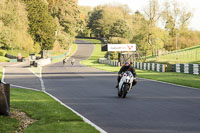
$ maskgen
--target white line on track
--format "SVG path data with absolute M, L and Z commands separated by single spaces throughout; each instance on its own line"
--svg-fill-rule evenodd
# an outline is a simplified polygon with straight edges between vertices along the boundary
M 73 109 L 65 104 L 61 101 L 52 95 L 45 91 L 43 92 L 45 93 L 54 99 L 62 105 L 69 109 L 84 120 L 84 122 L 85 122 L 89 124 L 95 128 L 102 133 L 108 133 L 105 131 L 101 128 L 86 118 L 82 115 L 77 112 Z
M 171 83 L 166 83 L 168 82 L 154 80 L 142 78 L 137 78 L 140 79 L 141 79 L 145 81 L 145 80 L 150 81 L 161 83 L 175 86 L 186 88 L 190 89 L 199 90 L 200 92 L 200 89 L 198 88 L 191 87 L 180 85 L 175 84 Z
M 4 81 L 5 75 L 4 77 L 5 73 L 5 68 L 3 66 L 2 78 L 2 82 L 5 83 Z
M 32 70 L 30 69 L 32 68 L 28 68 L 28 70 L 32 72 L 35 76 L 39 78 L 41 85 L 42 92 L 43 91 L 45 91 L 45 88 L 44 83 L 42 79 L 42 67 L 40 67 L 40 72 L 39 76 Z
M 40 79 L 41 83 L 42 91 L 51 97 L 62 105 L 69 109 L 77 115 L 83 119 L 83 121 L 87 123 L 95 128 L 102 133 L 108 133 L 101 128 L 95 124 L 93 123 L 85 117 L 84 116 L 80 114 L 76 111 L 70 107 L 65 104 L 57 98 L 49 93 L 47 92 L 46 92 L 43 80 L 42 79 L 42 67 L 41 67 L 39 77 L 36 73 L 35 75 L 35 72 L 30 69 L 29 70 L 36 76 Z M 37 89 L 28 88 L 28 89 L 35 90 Z M 25 87 L 17 86 L 20 88 L 24 88 Z M 16 84 L 15 87 L 17 87 Z

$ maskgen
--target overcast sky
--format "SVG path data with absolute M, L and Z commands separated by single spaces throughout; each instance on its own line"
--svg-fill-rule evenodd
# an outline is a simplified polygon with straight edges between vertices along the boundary
M 127 4 L 132 11 L 133 12 L 134 12 L 138 10 L 142 12 L 144 8 L 148 5 L 149 0 L 78 0 L 78 4 L 82 6 L 91 6 L 93 7 L 99 5 L 110 4 L 114 3 Z M 200 0 L 175 0 L 182 5 L 184 5 L 188 10 L 192 11 L 193 15 L 192 20 L 191 18 L 191 22 L 189 26 L 189 27 L 194 30 L 199 30 L 200 32 Z M 166 1 L 164 0 L 158 0 L 161 2 L 159 3 Z

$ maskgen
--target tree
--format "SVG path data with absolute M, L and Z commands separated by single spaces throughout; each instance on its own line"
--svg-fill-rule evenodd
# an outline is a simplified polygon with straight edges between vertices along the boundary
M 187 9 L 181 6 L 175 1 L 166 1 L 164 4 L 164 9 L 162 13 L 162 18 L 165 24 L 165 29 L 169 34 L 170 40 L 169 38 L 169 43 L 166 48 L 168 49 L 166 50 L 175 50 L 176 48 L 176 38 L 177 34 L 181 32 L 181 30 L 187 29 L 188 25 L 189 22 L 192 16 L 192 14 L 191 12 L 186 10 Z
M 75 32 L 79 30 L 81 21 L 81 16 L 79 8 L 78 10 L 77 1 L 75 0 L 47 0 L 49 4 L 49 10 L 54 18 L 57 17 L 61 26 L 63 27 L 65 32 L 70 34 L 71 36 L 75 36 L 76 33 Z
M 152 55 L 154 54 L 153 47 L 155 46 L 152 46 L 156 44 L 152 42 L 155 42 L 156 38 L 152 38 L 154 37 L 151 35 L 155 34 L 153 32 L 156 26 L 156 24 L 158 21 L 161 15 L 161 10 L 160 12 L 159 4 L 157 0 L 149 0 L 149 4 L 145 11 L 144 12 L 148 21 L 148 36 L 147 40 L 152 49 Z
M 114 37 L 129 38 L 130 36 L 130 28 L 127 22 L 123 19 L 119 19 L 115 22 L 114 22 L 110 30 L 110 36 Z
M 28 52 L 32 52 L 34 51 L 33 46 L 33 41 L 31 37 L 28 32 L 28 24 L 29 24 L 27 16 L 28 13 L 27 13 L 25 5 L 23 1 L 13 1 L 1 0 L 0 3 L 0 45 L 2 48 L 9 49 L 15 49 L 24 50 Z
M 102 22 L 103 16 L 103 11 L 102 7 L 98 6 L 100 7 L 96 7 L 90 14 L 88 26 L 91 30 L 94 35 L 98 37 L 101 36 L 103 36 L 102 32 L 103 26 L 102 27 L 103 20 Z
M 91 29 L 93 34 L 98 37 L 106 37 L 108 39 L 110 36 L 111 38 L 110 32 L 113 25 L 117 20 L 125 18 L 124 20 L 126 20 L 129 26 L 129 20 L 128 22 L 126 18 L 130 18 L 127 16 L 130 16 L 128 12 L 128 11 L 125 10 L 123 6 L 119 5 L 105 5 L 103 6 L 99 6 L 94 9 L 90 14 L 88 26 Z
M 48 10 L 47 4 L 40 0 L 24 0 L 26 4 L 28 12 L 29 26 L 30 26 L 29 31 L 31 35 L 34 40 L 35 43 L 39 42 L 38 43 L 41 45 L 41 49 L 44 50 L 51 50 L 55 41 L 55 29 L 56 31 L 55 23 L 53 19 L 49 13 Z
M 80 10 L 80 18 L 82 23 L 79 31 L 78 32 L 78 36 L 89 37 L 90 37 L 91 33 L 91 31 L 87 26 L 89 19 L 89 12 L 91 12 L 91 7 L 87 6 L 79 6 Z
M 137 11 L 137 13 L 136 11 L 132 17 L 132 26 L 133 36 L 131 42 L 131 43 L 135 43 L 137 47 L 137 50 L 141 52 L 143 55 L 147 55 L 149 53 L 148 49 L 149 51 L 150 46 L 148 42 L 148 22 L 145 18 L 141 13 Z
M 77 5 L 77 1 L 75 0 L 47 0 L 48 4 L 49 2 L 48 7 L 49 11 L 54 19 L 57 23 L 57 27 L 56 31 L 58 36 L 55 38 L 61 43 L 60 45 L 62 48 L 67 49 L 72 43 L 74 39 L 74 38 L 77 34 L 79 32 L 82 30 L 84 24 L 84 20 Z M 65 42 L 66 44 L 63 43 Z

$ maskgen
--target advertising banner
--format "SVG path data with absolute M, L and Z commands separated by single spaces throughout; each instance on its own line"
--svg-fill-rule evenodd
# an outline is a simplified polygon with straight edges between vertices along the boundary
M 108 44 L 108 51 L 136 51 L 136 44 Z

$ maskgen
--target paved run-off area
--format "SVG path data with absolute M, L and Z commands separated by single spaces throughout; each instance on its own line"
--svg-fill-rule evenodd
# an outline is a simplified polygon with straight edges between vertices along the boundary
M 80 61 L 86 59 L 91 55 L 95 45 L 93 45 L 84 41 L 77 41 L 78 45 L 78 49 L 72 58 L 75 58 L 75 63 L 73 67 L 70 63 L 71 59 L 69 57 L 67 64 L 63 65 L 62 62 L 43 67 L 43 77 L 42 77 L 46 91 L 59 99 L 64 103 L 72 108 L 109 133 L 151 133 L 200 133 L 200 90 L 188 88 L 142 79 L 138 79 L 138 83 L 128 95 L 126 99 L 117 98 L 117 91 L 115 87 L 117 74 L 84 66 L 80 64 Z M 28 74 L 21 68 L 14 69 L 6 68 L 6 72 L 5 81 L 14 84 L 21 86 L 33 88 L 41 88 L 40 81 L 39 79 L 30 73 Z

